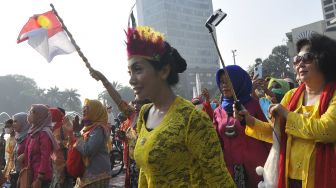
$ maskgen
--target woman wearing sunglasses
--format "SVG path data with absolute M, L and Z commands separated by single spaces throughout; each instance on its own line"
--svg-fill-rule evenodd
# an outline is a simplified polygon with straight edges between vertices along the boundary
M 272 104 L 269 109 L 269 113 L 274 117 L 280 119 L 281 138 L 280 145 L 280 157 L 278 165 L 278 174 L 277 187 L 334 187 L 336 184 L 336 151 L 334 145 L 336 141 L 336 95 L 335 91 L 336 87 L 336 41 L 324 36 L 317 34 L 313 34 L 307 39 L 301 39 L 296 43 L 298 55 L 294 57 L 294 67 L 298 76 L 302 83 L 298 88 L 287 92 L 280 104 Z M 243 110 L 239 112 L 235 109 L 235 115 L 240 118 L 245 117 L 248 125 L 245 131 L 249 135 L 258 139 L 272 142 L 272 131 L 269 123 L 263 122 L 249 115 L 247 111 Z

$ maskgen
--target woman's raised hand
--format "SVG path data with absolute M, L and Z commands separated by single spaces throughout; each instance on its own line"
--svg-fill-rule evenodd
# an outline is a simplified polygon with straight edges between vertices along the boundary
M 90 75 L 95 79 L 98 81 L 101 80 L 101 81 L 105 81 L 106 77 L 99 71 L 92 69 L 90 69 Z
M 77 114 L 72 122 L 73 124 L 73 131 L 76 132 L 80 132 L 82 130 L 83 126 L 83 122 L 80 122 L 79 117 Z

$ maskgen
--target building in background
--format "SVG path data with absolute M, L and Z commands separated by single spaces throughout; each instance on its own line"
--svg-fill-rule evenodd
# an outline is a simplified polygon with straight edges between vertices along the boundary
M 287 45 L 289 49 L 289 53 L 291 60 L 297 53 L 296 44 L 299 39 L 307 37 L 313 33 L 317 33 L 328 36 L 329 37 L 335 40 L 336 40 L 336 23 L 329 22 L 336 18 L 336 0 L 321 0 L 321 2 L 323 13 L 324 19 L 313 23 L 308 23 L 305 25 L 294 28 L 288 33 L 286 33 L 287 39 Z M 291 69 L 294 71 L 292 66 Z
M 287 45 L 289 49 L 289 53 L 290 57 L 294 57 L 296 54 L 296 46 L 295 46 L 298 40 L 309 37 L 312 33 L 317 33 L 324 34 L 326 29 L 326 25 L 324 20 L 320 20 L 322 21 L 319 21 L 305 25 L 295 28 L 293 28 L 291 32 L 287 33 L 286 34 L 288 41 L 287 40 Z
M 335 31 L 336 29 L 336 25 L 331 23 L 330 21 L 336 18 L 336 1 L 334 0 L 321 0 L 321 3 L 323 12 L 324 20 L 326 24 L 326 30 L 329 31 Z
M 165 34 L 166 39 L 171 45 L 177 49 L 187 62 L 187 68 L 186 72 L 180 75 L 180 81 L 176 88 L 177 93 L 188 99 L 191 99 L 193 94 L 193 89 L 196 85 L 196 73 L 198 73 L 200 77 L 202 87 L 206 87 L 210 90 L 216 87 L 215 74 L 219 67 L 218 56 L 214 45 L 211 36 L 205 26 L 205 23 L 207 19 L 213 12 L 212 0 L 137 0 L 137 16 L 139 25 L 147 25 Z

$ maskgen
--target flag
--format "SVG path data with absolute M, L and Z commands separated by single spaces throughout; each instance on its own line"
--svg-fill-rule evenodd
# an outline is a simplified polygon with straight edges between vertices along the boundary
M 50 63 L 56 55 L 67 54 L 74 52 L 76 50 L 63 29 L 62 25 L 52 10 L 47 12 L 42 14 L 35 15 L 29 18 L 28 22 L 23 27 L 18 37 L 17 42 L 18 43 L 28 40 L 28 44 L 32 47 L 38 52 Z

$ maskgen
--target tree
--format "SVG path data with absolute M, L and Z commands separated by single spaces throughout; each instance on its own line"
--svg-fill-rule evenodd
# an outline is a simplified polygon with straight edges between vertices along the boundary
M 53 107 L 59 106 L 57 107 L 62 107 L 62 105 L 61 101 L 63 100 L 62 97 L 62 93 L 57 86 L 53 86 L 55 87 L 51 87 L 48 89 L 47 90 L 46 96 L 47 100 L 47 104 L 50 106 L 55 106 Z
M 294 73 L 290 71 L 290 66 L 289 58 L 288 47 L 284 45 L 283 45 L 275 47 L 272 51 L 272 55 L 271 53 L 268 58 L 263 61 L 263 69 L 264 75 L 269 75 L 273 77 L 279 78 L 283 78 L 287 77 L 294 78 Z
M 111 84 L 117 91 L 121 89 L 122 89 L 123 85 L 116 81 L 113 81 Z
M 105 90 L 98 95 L 98 100 L 102 101 L 105 106 L 110 105 L 112 105 L 114 102 L 106 90 Z
M 77 93 L 78 90 L 76 89 L 64 89 L 66 90 L 62 92 L 62 106 L 65 110 L 70 111 L 74 111 L 78 112 L 81 111 L 81 106 L 82 106 L 79 96 L 80 98 L 80 94 Z
M 254 66 L 256 65 L 248 65 L 247 70 L 246 70 L 248 74 L 252 77 L 253 77 L 254 73 Z
M 135 96 L 133 89 L 127 86 L 122 86 L 118 91 L 123 99 L 126 101 L 129 101 L 127 102 L 134 100 L 134 94 Z
M 272 53 L 266 59 L 262 61 L 262 65 L 263 77 L 270 76 L 278 78 L 282 78 L 289 77 L 293 79 L 294 79 L 294 74 L 290 69 L 290 63 L 289 58 L 288 47 L 285 45 L 281 45 L 273 48 Z M 255 65 L 255 63 L 253 66 L 249 66 L 248 68 L 248 72 L 252 72 Z M 257 57 L 256 61 L 262 59 L 258 58 Z
M 131 88 L 127 86 L 123 86 L 117 82 L 112 82 L 112 86 L 115 87 L 118 92 L 123 100 L 127 102 L 134 100 L 134 92 Z M 108 105 L 112 106 L 114 115 L 119 113 L 119 109 L 106 90 L 105 90 L 99 94 L 98 97 L 99 100 L 103 101 L 103 104 L 107 106 Z
M 36 83 L 33 79 L 20 75 L 8 75 L 6 76 L 0 76 L 0 112 L 7 112 L 10 116 L 16 113 L 21 112 L 27 112 L 32 104 L 47 104 L 52 107 L 61 107 L 68 111 L 80 111 L 81 107 L 80 95 L 77 93 L 77 89 L 66 89 L 62 91 L 56 86 L 50 88 L 46 90 L 38 87 Z
M 37 94 L 42 90 L 38 88 L 34 80 L 21 75 L 8 75 L 6 76 L 0 76 L 0 112 L 6 112 L 10 115 L 20 112 L 24 111 L 28 111 L 29 107 L 34 103 L 44 103 L 43 99 Z

